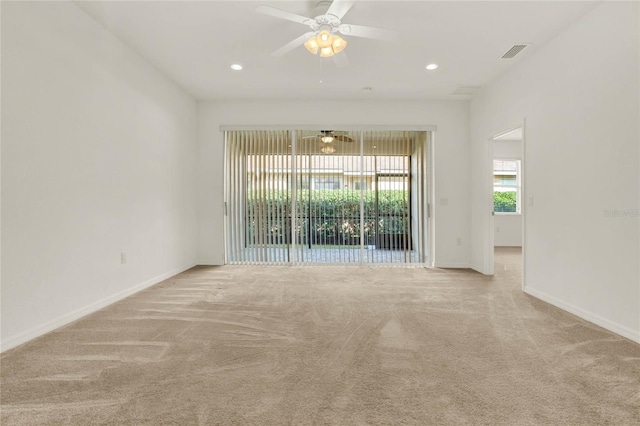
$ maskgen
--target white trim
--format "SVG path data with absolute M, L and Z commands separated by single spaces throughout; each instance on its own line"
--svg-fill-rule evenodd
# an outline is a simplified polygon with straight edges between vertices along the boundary
M 427 173 L 428 179 L 427 198 L 428 202 L 427 235 L 428 248 L 427 255 L 427 265 L 432 268 L 435 267 L 436 259 L 436 202 L 435 204 L 436 196 L 435 183 L 436 171 L 436 146 L 435 133 L 427 133 Z
M 364 171 L 365 167 L 364 156 L 364 133 L 362 130 L 360 133 L 360 166 L 359 164 L 360 172 L 359 187 L 360 203 L 360 215 L 359 219 L 360 223 L 360 234 L 361 238 L 360 245 L 360 264 L 364 264 L 365 254 L 365 240 L 364 221 L 365 223 L 364 194 L 365 191 L 364 186 Z M 375 172 L 373 175 L 375 176 Z
M 205 259 L 207 260 L 201 260 L 197 262 L 194 266 L 223 266 L 227 263 L 220 263 L 219 261 L 215 261 L 210 259 Z
M 495 190 L 493 173 L 494 171 L 494 140 L 492 139 L 487 142 L 487 158 L 489 166 L 489 173 L 484 173 L 483 182 L 485 178 L 488 180 L 488 185 L 490 188 L 490 192 L 486 198 L 485 202 L 487 203 L 484 208 L 488 209 L 484 213 L 487 224 L 484 230 L 485 235 L 484 237 L 487 242 L 489 248 L 484 255 L 484 263 L 482 273 L 486 275 L 493 276 L 495 272 L 495 257 L 494 253 L 495 243 L 495 229 L 494 192 Z
M 523 291 L 531 296 L 541 300 L 563 310 L 568 312 L 605 329 L 640 344 L 640 330 L 634 330 L 593 313 L 564 302 L 543 292 L 534 289 L 524 288 Z
M 469 269 L 471 268 L 469 264 L 470 263 L 454 262 L 436 262 L 436 264 L 432 267 L 435 268 L 454 268 L 458 269 L 462 268 L 465 269 Z
M 516 130 L 523 127 L 520 123 L 506 130 L 501 131 L 497 133 L 494 133 L 491 137 L 491 139 L 496 140 L 502 140 L 498 138 L 500 138 L 503 136 Z M 514 140 L 512 141 L 516 141 L 519 139 L 508 139 L 509 141 Z
M 59 328 L 99 310 L 169 278 L 196 266 L 196 264 L 191 264 L 188 266 L 179 268 L 174 270 L 157 276 L 130 288 L 116 293 L 112 295 L 66 314 L 40 325 L 34 327 L 27 331 L 2 341 L 0 348 L 0 352 L 4 352 Z
M 343 131 L 376 131 L 380 130 L 385 131 L 429 131 L 433 132 L 437 130 L 437 126 L 433 125 L 349 125 L 325 124 L 319 125 L 314 125 L 220 125 L 219 130 L 223 132 L 228 131 L 257 130 L 294 130 L 317 131 L 320 129 L 337 129 Z
M 223 186 L 223 240 L 225 245 L 223 254 L 224 260 L 224 264 L 227 264 L 227 253 L 229 245 L 227 228 L 229 223 L 228 214 L 227 216 L 228 210 L 228 165 L 229 161 L 227 157 L 228 153 L 228 141 L 227 139 L 228 133 L 224 132 L 223 136 L 224 140 L 223 147 Z
M 523 117 L 521 122 L 522 128 L 521 154 L 520 171 L 520 186 L 521 206 L 520 208 L 522 233 L 521 246 L 522 247 L 521 258 L 522 269 L 521 276 L 521 287 L 523 291 L 526 285 L 526 269 L 527 271 L 526 262 L 526 232 L 525 234 L 526 226 L 526 191 L 527 179 L 525 178 L 526 164 L 526 118 Z

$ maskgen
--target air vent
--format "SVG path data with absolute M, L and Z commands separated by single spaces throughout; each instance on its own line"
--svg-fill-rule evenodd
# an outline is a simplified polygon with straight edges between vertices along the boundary
M 454 95 L 462 95 L 464 96 L 473 95 L 482 87 L 480 86 L 459 86 L 451 93 Z
M 526 48 L 530 44 L 517 44 L 512 47 L 505 53 L 500 57 L 503 59 L 509 59 L 513 58 L 519 53 Z

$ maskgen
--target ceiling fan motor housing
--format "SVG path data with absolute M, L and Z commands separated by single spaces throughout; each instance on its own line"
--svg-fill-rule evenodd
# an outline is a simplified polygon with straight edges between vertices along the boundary
M 312 19 L 305 21 L 305 24 L 309 26 L 309 28 L 315 32 L 316 34 L 324 30 L 326 30 L 332 33 L 338 32 L 341 24 L 341 20 L 335 16 L 331 15 L 319 15 Z

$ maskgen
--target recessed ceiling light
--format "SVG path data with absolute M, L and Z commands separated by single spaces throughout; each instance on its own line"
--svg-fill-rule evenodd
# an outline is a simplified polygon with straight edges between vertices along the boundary
M 433 63 L 426 66 L 427 71 L 428 70 L 434 70 L 438 68 L 438 64 Z
M 243 66 L 239 64 L 233 64 L 229 67 L 231 67 L 231 69 L 238 71 L 243 69 Z

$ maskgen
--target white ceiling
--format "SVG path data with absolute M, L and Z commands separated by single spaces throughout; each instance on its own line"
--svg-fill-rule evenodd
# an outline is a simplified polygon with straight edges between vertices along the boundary
M 271 57 L 270 53 L 308 30 L 307 26 L 254 12 L 259 5 L 267 5 L 308 17 L 318 1 L 76 1 L 78 5 L 197 99 L 460 99 L 469 99 L 471 95 L 452 95 L 459 86 L 484 86 L 532 53 L 594 7 L 598 2 L 566 1 L 470 1 L 357 1 L 342 20 L 346 23 L 393 29 L 400 33 L 397 41 L 389 42 L 345 36 L 350 66 L 338 69 L 330 58 L 313 57 L 302 45 L 282 58 Z M 513 44 L 533 43 L 512 60 L 500 58 Z M 228 66 L 237 62 L 245 66 L 241 72 L 232 71 Z M 424 66 L 435 61 L 440 67 L 435 71 L 426 71 Z M 362 87 L 372 87 L 371 92 L 363 92 Z

